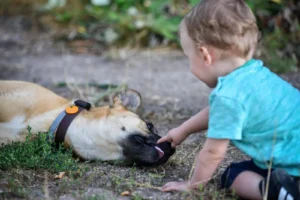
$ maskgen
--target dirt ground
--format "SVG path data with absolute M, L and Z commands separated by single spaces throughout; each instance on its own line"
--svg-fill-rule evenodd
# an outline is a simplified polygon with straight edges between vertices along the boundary
M 72 98 L 82 98 L 75 88 L 60 88 L 55 85 L 60 82 L 75 83 L 127 84 L 129 88 L 139 91 L 142 95 L 144 108 L 143 117 L 153 122 L 161 136 L 165 135 L 168 130 L 179 125 L 186 119 L 196 113 L 207 105 L 207 101 L 210 91 L 204 84 L 200 82 L 189 72 L 187 60 L 180 51 L 166 49 L 146 50 L 137 50 L 119 49 L 114 51 L 106 52 L 102 49 L 100 55 L 86 53 L 76 54 L 62 42 L 53 42 L 53 32 L 46 30 L 42 33 L 33 28 L 34 24 L 29 20 L 20 16 L 8 18 L 0 18 L 0 79 L 8 80 L 10 79 L 32 81 L 47 87 L 65 97 Z M 190 175 L 195 156 L 205 139 L 204 133 L 199 133 L 191 136 L 178 148 L 176 154 L 164 165 L 154 168 L 143 168 L 120 166 L 103 162 L 81 163 L 81 165 L 88 168 L 80 177 L 72 177 L 66 176 L 62 179 L 55 179 L 53 174 L 32 170 L 13 169 L 8 171 L 0 171 L 0 198 L 17 199 L 21 198 L 32 199 L 59 199 L 63 200 L 76 199 L 222 199 L 232 198 L 218 188 L 219 176 L 230 162 L 245 159 L 245 156 L 233 147 L 229 148 L 228 155 L 208 185 L 204 188 L 194 193 L 163 193 L 158 188 L 167 182 L 173 180 L 177 181 L 187 179 Z M 299 74 L 284 74 L 285 79 L 290 80 L 296 86 L 300 87 Z M 129 196 L 122 196 L 123 191 L 128 191 Z M 111 59 L 116 56 L 119 59 Z

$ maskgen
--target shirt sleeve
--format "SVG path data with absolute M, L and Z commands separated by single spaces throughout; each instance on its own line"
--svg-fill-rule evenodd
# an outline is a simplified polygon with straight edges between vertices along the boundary
M 246 112 L 242 105 L 238 102 L 232 99 L 225 97 L 220 97 L 216 96 L 210 104 L 209 119 L 209 123 L 207 137 L 210 138 L 218 139 L 241 140 L 242 138 L 242 132 L 246 116 Z

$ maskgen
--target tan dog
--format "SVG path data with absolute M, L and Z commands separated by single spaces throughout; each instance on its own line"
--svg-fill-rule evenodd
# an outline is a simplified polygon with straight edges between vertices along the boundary
M 140 106 L 141 102 L 141 96 L 135 91 L 130 90 L 122 93 L 114 100 L 114 104 L 112 108 L 108 106 L 100 107 L 93 107 L 89 110 L 83 110 L 71 123 L 67 130 L 64 142 L 65 147 L 71 146 L 77 155 L 86 160 L 123 160 L 130 163 L 135 163 L 139 165 L 156 165 L 164 163 L 174 152 L 169 143 L 164 143 L 157 145 L 156 142 L 160 137 L 156 134 L 151 124 L 148 124 L 139 117 L 135 112 Z M 0 81 L 0 143 L 8 144 L 13 141 L 24 141 L 28 132 L 26 127 L 31 126 L 33 135 L 39 132 L 47 132 L 53 122 L 61 112 L 74 102 L 59 96 L 45 88 L 33 83 L 17 81 Z

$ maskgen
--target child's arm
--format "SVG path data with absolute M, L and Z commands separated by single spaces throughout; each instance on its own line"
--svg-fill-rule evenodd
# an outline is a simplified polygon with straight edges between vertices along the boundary
M 197 114 L 186 121 L 181 125 L 180 126 L 169 131 L 167 135 L 158 140 L 157 143 L 166 142 L 164 141 L 169 141 L 172 143 L 172 147 L 174 147 L 180 144 L 187 137 L 191 134 L 200 131 L 208 129 L 208 125 L 209 107 L 206 107 Z
M 212 139 L 208 138 L 205 143 L 203 148 L 202 149 L 199 153 L 196 159 L 196 163 L 195 170 L 191 179 L 191 180 L 183 182 L 169 182 L 165 184 L 162 188 L 163 192 L 170 191 L 186 191 L 190 189 L 195 189 L 199 188 L 199 185 L 207 183 L 210 179 L 220 163 L 223 159 L 226 153 L 229 142 L 229 140 L 225 139 Z

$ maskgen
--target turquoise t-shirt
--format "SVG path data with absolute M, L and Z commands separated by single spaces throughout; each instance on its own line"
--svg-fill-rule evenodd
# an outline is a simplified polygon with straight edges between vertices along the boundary
M 208 138 L 223 139 L 229 139 L 235 146 L 253 159 L 256 164 L 263 169 L 267 169 L 271 160 L 273 168 L 281 168 L 285 170 L 290 174 L 296 176 L 300 176 L 300 94 L 299 90 L 295 88 L 272 72 L 268 68 L 264 67 L 262 61 L 251 59 L 242 66 L 225 76 L 218 79 L 218 83 L 215 89 L 211 93 L 209 101 L 210 108 L 209 119 L 209 127 L 207 135 Z

